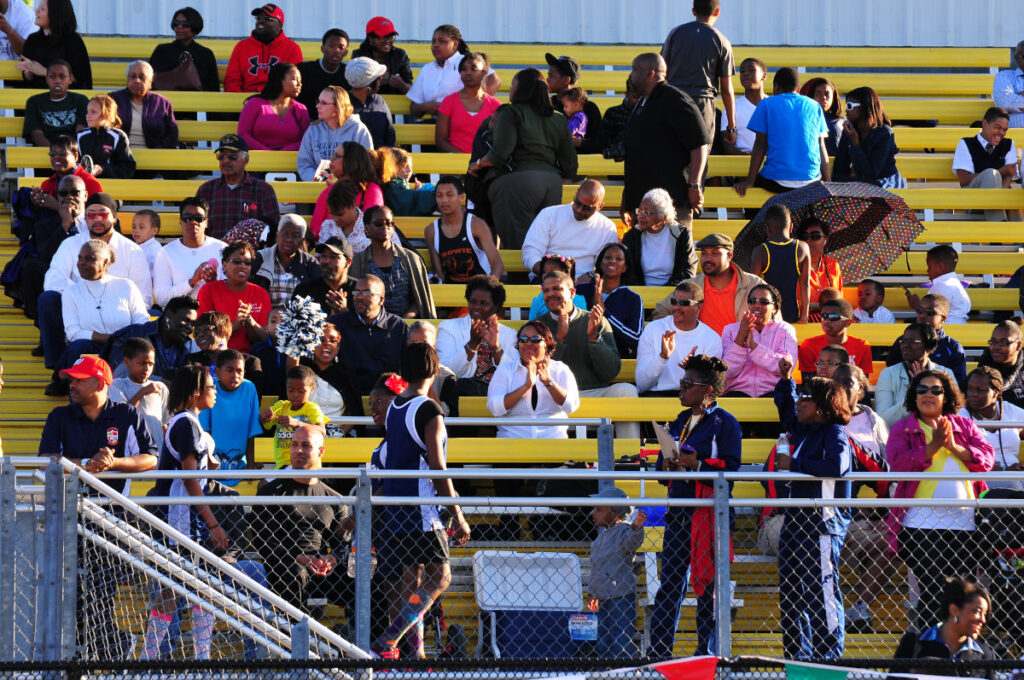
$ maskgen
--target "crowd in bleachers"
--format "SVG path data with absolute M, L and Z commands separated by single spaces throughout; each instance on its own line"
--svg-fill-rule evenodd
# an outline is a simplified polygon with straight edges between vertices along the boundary
M 873 347 L 856 332 L 865 323 L 893 324 L 880 280 L 845 280 L 841 262 L 828 254 L 833 225 L 816 217 L 796 224 L 783 204 L 765 210 L 766 239 L 754 248 L 746 271 L 734 260 L 735 242 L 723 232 L 692 238 L 708 181 L 782 194 L 824 180 L 903 188 L 891 121 L 870 82 L 843 95 L 823 77 L 801 86 L 796 68 L 777 68 L 767 97 L 768 66 L 754 57 L 739 64 L 743 93 L 734 93 L 732 46 L 716 28 L 718 0 L 694 0 L 695 20 L 671 31 L 662 50 L 634 58 L 624 103 L 603 113 L 586 97 L 585 72 L 574 57 L 544 54 L 548 74 L 526 67 L 511 80 L 508 105 L 493 96 L 501 84 L 485 53 L 471 51 L 456 26 L 439 25 L 431 43 L 432 60 L 414 76 L 390 19 L 375 16 L 348 62 L 349 33 L 335 27 L 323 33 L 322 58 L 308 61 L 284 32 L 285 12 L 273 3 L 252 10 L 256 27 L 232 51 L 222 89 L 252 94 L 214 150 L 220 172 L 178 205 L 180 238 L 160 237 L 167 213 L 139 209 L 129 229 L 119 219 L 120 200 L 102 190 L 104 180 L 155 176 L 137 169 L 132 149 L 174 149 L 181 144 L 173 105 L 157 88 L 220 91 L 215 57 L 194 39 L 204 29 L 200 13 L 185 7 L 171 17 L 175 40 L 127 66 L 126 88 L 89 99 L 73 90 L 92 88 L 90 63 L 69 0 L 39 0 L 31 35 L 20 0 L 5 0 L 15 33 L 0 41 L 31 85 L 49 90 L 26 98 L 24 139 L 48 150 L 52 175 L 15 205 L 21 252 L 7 270 L 8 293 L 39 328 L 40 344 L 34 351 L 54 373 L 45 394 L 72 399 L 48 417 L 39 452 L 81 459 L 87 470 L 255 469 L 254 438 L 272 430 L 275 467 L 317 468 L 327 439 L 368 434 L 334 419 L 364 415 L 364 397 L 387 435 L 374 460 L 382 468 L 445 469 L 445 416 L 459 415 L 459 397 L 485 397 L 490 414 L 552 421 L 496 428 L 498 438 L 566 439 L 568 419 L 586 398 L 678 397 L 684 410 L 668 430 L 679 450 L 661 452 L 659 470 L 738 470 L 741 439 L 762 426 L 743 423 L 718 406 L 718 397 L 774 397 L 783 435 L 770 467 L 833 479 L 855 469 L 859 451 L 898 471 L 1018 470 L 1016 432 L 981 433 L 974 421 L 1024 418 L 1024 356 L 1020 324 L 996 324 L 974 371 L 946 324 L 966 324 L 973 310 L 950 245 L 936 245 L 927 252 L 928 295 L 904 294 L 916 317 L 888 347 Z M 972 577 L 973 514 L 916 509 L 882 518 L 805 509 L 786 511 L 778 548 L 784 647 L 787 657 L 842 657 L 845 622 L 869 620 L 873 588 L 863 588 L 845 617 L 837 570 L 847 531 L 863 533 L 866 570 L 877 577 L 887 542 L 921 582 L 922 636 L 941 607 L 943 577 Z M 448 586 L 448 540 L 435 505 L 386 509 L 379 550 L 394 575 L 426 565 L 416 585 L 399 594 L 374 643 L 381 655 L 422 655 L 422 615 Z M 952 166 L 963 188 L 1010 188 L 1019 176 L 1017 149 L 1007 134 L 1024 106 L 1024 75 L 1018 67 L 981 123 L 981 133 L 959 141 Z M 650 654 L 670 655 L 687 573 L 705 569 L 694 509 L 677 507 L 668 516 Z M 381 94 L 406 94 L 413 116 L 434 119 L 436 151 L 470 154 L 467 172 L 426 183 L 415 177 L 410 154 L 397 147 L 393 116 Z M 267 558 L 270 583 L 301 605 L 306 580 L 328 580 L 337 563 L 319 543 L 279 538 Z M 297 177 L 325 183 L 314 204 L 283 215 L 274 187 L 246 166 L 256 150 L 298 151 Z M 622 234 L 605 212 L 606 184 L 585 178 L 569 203 L 563 203 L 562 184 L 577 176 L 581 154 L 623 159 Z M 308 297 L 329 316 L 314 350 L 299 359 L 280 342 L 278 327 Z M 509 320 L 505 286 L 518 276 L 506 270 L 499 249 L 518 250 L 529 280 L 541 289 L 524 325 Z M 199 506 L 196 516 L 180 525 L 224 551 L 234 539 L 211 507 Z M 751 156 L 747 177 L 707 179 L 707 157 L 712 148 Z M 898 498 L 973 498 L 978 489 L 955 482 L 915 486 L 900 482 Z M 792 498 L 847 497 L 849 483 L 814 480 L 778 486 Z M 450 480 L 396 480 L 379 491 L 391 495 L 455 495 Z M 173 612 L 166 597 L 149 614 L 145 655 L 158 656 Z M 698 653 L 712 652 L 712 584 L 698 592 Z M 631 602 L 602 605 L 602 635 L 620 642 Z M 282 476 L 259 493 L 328 496 L 335 490 Z M 425 231 L 426 261 L 398 223 L 401 216 L 438 215 Z M 432 285 L 465 284 L 464 309 L 436 305 Z M 196 607 L 196 654 L 208 656 L 212 622 Z M 647 424 L 617 420 L 617 438 L 651 437 Z M 636 287 L 670 286 L 651 314 Z M 457 542 L 468 540 L 471 528 L 456 505 L 452 518 Z M 672 484 L 670 497 L 702 497 L 702 484 Z M 200 484 L 174 482 L 164 492 L 202 497 Z M 351 522 L 333 515 L 311 522 L 326 534 Z M 797 324 L 820 323 L 822 333 L 798 342 Z M 603 511 L 597 524 L 614 529 L 623 519 Z M 637 360 L 633 380 L 620 380 L 624 360 Z M 298 566 L 280 563 L 280 550 L 296 550 Z M 842 296 L 849 284 L 857 284 L 857 307 Z M 638 652 L 616 641 L 617 655 Z M 888 365 L 874 377 L 876 356 Z M 1024 68 L 1024 42 L 1014 56 Z

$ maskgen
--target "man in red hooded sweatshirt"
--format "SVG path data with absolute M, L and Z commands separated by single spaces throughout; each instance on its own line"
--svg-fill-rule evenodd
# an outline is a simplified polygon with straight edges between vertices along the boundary
M 226 92 L 260 92 L 266 83 L 270 67 L 279 62 L 297 64 L 303 60 L 302 52 L 298 44 L 285 36 L 283 32 L 284 12 L 278 5 L 268 3 L 255 9 L 251 13 L 256 19 L 255 27 L 250 36 L 235 45 L 230 58 L 224 80 L 224 88 Z

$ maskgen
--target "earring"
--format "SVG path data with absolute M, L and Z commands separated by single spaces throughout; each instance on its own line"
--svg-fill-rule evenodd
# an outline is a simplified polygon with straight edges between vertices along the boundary
M 959 622 L 959 617 L 956 615 L 954 615 L 953 618 L 953 623 L 955 624 Z

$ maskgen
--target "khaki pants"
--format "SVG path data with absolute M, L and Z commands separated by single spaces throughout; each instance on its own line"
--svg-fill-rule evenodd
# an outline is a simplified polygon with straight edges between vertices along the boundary
M 992 169 L 987 169 L 978 173 L 970 183 L 963 188 L 999 189 L 1003 187 L 1003 179 L 998 170 Z M 1001 210 L 984 210 L 986 221 L 1021 221 L 1021 216 L 1020 211 L 1014 210 L 1007 211 Z

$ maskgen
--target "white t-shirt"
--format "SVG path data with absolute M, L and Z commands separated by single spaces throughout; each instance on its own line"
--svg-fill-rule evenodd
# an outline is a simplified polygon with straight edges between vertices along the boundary
M 865 311 L 858 307 L 853 310 L 853 315 L 857 322 L 864 323 L 869 323 L 886 324 L 895 323 L 895 318 L 892 312 L 883 306 L 879 306 L 871 316 Z
M 424 65 L 420 70 L 407 94 L 408 98 L 419 105 L 431 101 L 439 102 L 449 95 L 459 91 L 464 87 L 458 67 L 464 55 L 457 52 L 446 60 L 443 66 L 439 66 L 435 60 Z M 486 76 L 495 73 L 491 68 Z
M 22 39 L 26 38 L 37 29 L 34 23 L 34 14 L 31 8 L 21 0 L 8 0 L 8 8 L 4 16 L 7 22 Z M 5 34 L 0 33 L 0 60 L 11 60 L 18 61 L 19 57 L 13 50 L 10 42 Z
M 132 101 L 130 103 L 132 114 L 131 127 L 127 132 L 130 146 L 137 148 L 146 148 L 144 135 L 142 130 L 143 108 L 143 104 Z
M 744 95 L 739 95 L 735 101 L 735 117 L 737 132 L 736 147 L 747 153 L 751 153 L 754 142 L 757 134 L 747 128 L 747 124 L 757 105 L 751 103 Z
M 222 268 L 221 255 L 226 244 L 220 240 L 207 236 L 203 244 L 197 248 L 189 248 L 178 238 L 163 247 L 156 257 L 153 270 L 154 288 L 154 300 L 163 308 L 171 298 L 183 295 L 197 296 L 205 281 L 201 280 L 194 287 L 189 285 L 189 281 L 200 264 L 213 260 L 217 262 L 217 279 L 225 278 Z
M 164 246 L 154 237 L 138 245 L 143 250 L 152 273 L 154 267 L 156 258 L 158 254 Z
M 674 263 L 674 242 L 671 237 L 670 229 L 667 224 L 659 233 L 655 234 L 645 230 L 641 236 L 641 262 L 645 283 L 649 286 L 667 285 L 671 277 Z
M 596 212 L 583 221 L 576 221 L 571 205 L 563 204 L 545 208 L 538 213 L 529 227 L 522 246 L 521 255 L 524 266 L 529 270 L 547 254 L 556 254 L 572 257 L 576 260 L 576 275 L 581 276 L 594 270 L 595 257 L 604 245 L 619 241 L 614 223 L 601 213 Z
M 1019 434 L 1021 428 L 1010 428 L 995 430 L 980 428 L 994 450 L 995 456 L 992 471 L 997 472 L 1005 471 L 1008 467 L 1019 462 L 1019 456 L 1021 441 Z M 1001 417 L 995 420 L 1002 422 L 1024 422 L 1024 409 L 1007 402 L 1003 402 Z M 995 482 L 986 480 L 989 488 L 1008 488 L 1024 490 L 1024 482 Z M 966 408 L 961 408 L 959 415 L 967 418 L 971 417 Z
M 697 353 L 722 358 L 722 338 L 712 329 L 701 321 L 693 330 L 685 331 L 676 329 L 672 315 L 651 322 L 643 330 L 638 345 L 635 379 L 638 392 L 646 392 L 652 390 L 677 390 L 684 371 L 678 365 L 689 353 L 693 347 L 697 346 Z M 667 360 L 661 357 L 661 341 L 663 335 L 671 329 L 675 334 L 675 347 Z
M 972 303 L 956 272 L 951 272 L 933 279 L 929 288 L 930 293 L 942 295 L 948 299 L 950 307 L 946 322 L 948 324 L 966 324 L 968 315 L 971 310 Z

